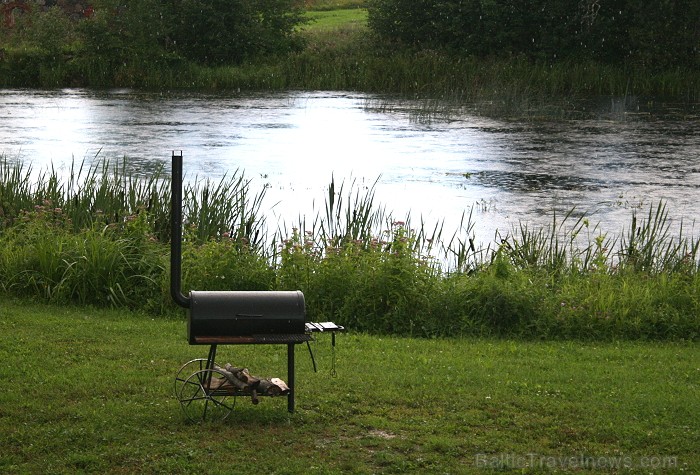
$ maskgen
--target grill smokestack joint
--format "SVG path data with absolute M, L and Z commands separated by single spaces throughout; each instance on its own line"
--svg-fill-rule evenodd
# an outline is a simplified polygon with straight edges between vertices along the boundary
M 182 152 L 177 155 L 173 150 L 172 159 L 171 200 L 171 249 L 170 264 L 171 268 L 170 283 L 170 289 L 171 295 L 176 304 L 185 308 L 189 308 L 191 304 L 191 299 L 183 294 L 181 290 L 181 250 L 182 228 L 182 171 L 183 167 Z

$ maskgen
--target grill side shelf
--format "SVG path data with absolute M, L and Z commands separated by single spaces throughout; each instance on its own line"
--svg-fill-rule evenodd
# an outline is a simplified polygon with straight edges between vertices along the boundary
M 305 325 L 305 330 L 308 332 L 341 332 L 345 331 L 345 328 L 336 324 L 332 322 L 307 322 Z

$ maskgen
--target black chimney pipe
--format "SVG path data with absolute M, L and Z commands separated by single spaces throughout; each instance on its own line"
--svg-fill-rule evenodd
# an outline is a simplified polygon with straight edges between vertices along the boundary
M 190 308 L 191 299 L 182 294 L 181 289 L 181 250 L 182 228 L 182 170 L 183 166 L 182 155 L 182 151 L 178 156 L 173 150 L 172 159 L 171 202 L 171 247 L 170 264 L 171 268 L 170 279 L 170 289 L 171 295 L 176 304 L 185 308 Z

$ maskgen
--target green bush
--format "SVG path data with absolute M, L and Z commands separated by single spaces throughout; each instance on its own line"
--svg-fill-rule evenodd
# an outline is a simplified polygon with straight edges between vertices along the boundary
M 402 223 L 394 223 L 381 240 L 376 238 L 367 243 L 361 240 L 341 240 L 340 244 L 322 249 L 315 244 L 314 236 L 308 234 L 302 239 L 298 232 L 283 243 L 278 270 L 279 284 L 282 288 L 303 290 L 307 298 L 309 318 L 315 320 L 334 320 L 361 331 L 422 335 L 438 333 L 439 323 L 434 322 L 430 307 L 430 297 L 439 281 L 439 273 L 432 263 L 424 260 L 415 250 L 415 234 Z
M 273 290 L 275 286 L 275 273 L 267 259 L 250 247 L 245 239 L 237 240 L 231 238 L 227 235 L 219 239 L 213 239 L 198 245 L 196 239 L 187 238 L 187 232 L 183 249 L 183 287 L 185 291 L 192 290 Z
M 69 302 L 102 306 L 115 306 L 131 308 L 147 308 L 158 303 L 153 301 L 160 298 L 161 279 L 164 272 L 163 253 L 149 233 L 144 213 L 129 218 L 120 226 L 113 225 L 101 227 L 93 226 L 74 234 L 66 225 L 66 220 L 61 209 L 48 206 L 37 206 L 34 210 L 24 213 L 19 223 L 3 233 L 0 237 L 4 250 L 0 264 L 0 281 L 5 291 L 24 296 L 35 296 L 54 302 L 64 303 Z
M 241 0 L 179 0 L 173 3 L 175 17 L 179 19 L 177 27 L 173 32 L 173 47 L 189 60 L 204 64 L 228 64 L 237 63 L 264 55 L 282 54 L 300 48 L 302 44 L 301 36 L 294 30 L 302 21 L 302 11 L 294 0 L 271 0 L 252 2 Z
M 700 3 L 696 1 L 644 3 L 632 0 L 614 0 L 603 2 L 591 0 L 542 0 L 532 1 L 490 0 L 447 1 L 437 0 L 370 0 L 369 5 L 369 25 L 376 34 L 384 40 L 414 47 L 445 49 L 468 55 L 508 57 L 519 56 L 551 62 L 562 60 L 593 60 L 612 64 L 624 62 L 641 65 L 650 70 L 660 70 L 677 67 L 700 68 L 700 34 L 695 21 L 700 14 Z
M 174 2 L 158 0 L 134 0 L 126 3 L 116 0 L 94 0 L 94 14 L 87 18 L 71 19 L 57 6 L 44 11 L 36 9 L 10 29 L 0 22 L 0 36 L 4 49 L 0 51 L 0 69 L 3 73 L 0 85 L 40 85 L 46 87 L 75 84 L 97 87 L 117 85 L 135 87 L 163 87 L 176 81 L 176 75 L 190 68 L 193 64 L 222 65 L 238 64 L 255 58 L 272 57 L 301 49 L 305 43 L 297 27 L 304 22 L 303 11 L 295 0 L 236 1 L 216 0 L 179 0 Z

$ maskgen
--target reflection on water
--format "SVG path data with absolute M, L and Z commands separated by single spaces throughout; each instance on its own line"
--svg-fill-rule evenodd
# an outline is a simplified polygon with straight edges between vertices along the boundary
M 325 188 L 332 179 L 368 188 L 379 178 L 375 196 L 398 220 L 409 212 L 415 220 L 421 215 L 428 224 L 445 218 L 445 230 L 456 230 L 462 214 L 476 205 L 474 218 L 478 240 L 490 243 L 496 229 L 507 231 L 521 220 L 531 225 L 549 225 L 554 209 L 560 215 L 574 208 L 591 214 L 591 223 L 600 222 L 603 230 L 616 233 L 629 223 L 633 208 L 643 211 L 665 199 L 675 224 L 684 219 L 686 230 L 696 217 L 695 203 L 700 195 L 700 118 L 696 107 L 659 105 L 639 100 L 607 99 L 577 106 L 559 119 L 520 119 L 485 117 L 472 107 L 447 114 L 426 114 L 422 103 L 354 93 L 294 92 L 248 95 L 161 94 L 126 91 L 65 90 L 57 91 L 0 90 L 0 152 L 10 160 L 23 160 L 39 171 L 52 165 L 59 170 L 68 170 L 72 161 L 127 158 L 132 169 L 148 174 L 161 162 L 169 163 L 172 150 L 184 151 L 186 178 L 217 178 L 241 168 L 257 190 L 267 187 L 266 208 L 273 220 L 294 224 L 300 215 L 313 215 L 324 206 Z
M 578 177 L 557 175 L 546 173 L 530 173 L 518 171 L 481 171 L 472 177 L 475 182 L 483 186 L 487 186 L 499 188 L 505 188 L 513 192 L 527 193 L 540 192 L 550 190 L 589 191 L 593 192 L 600 188 L 599 182 L 595 180 L 590 180 L 583 177 Z

